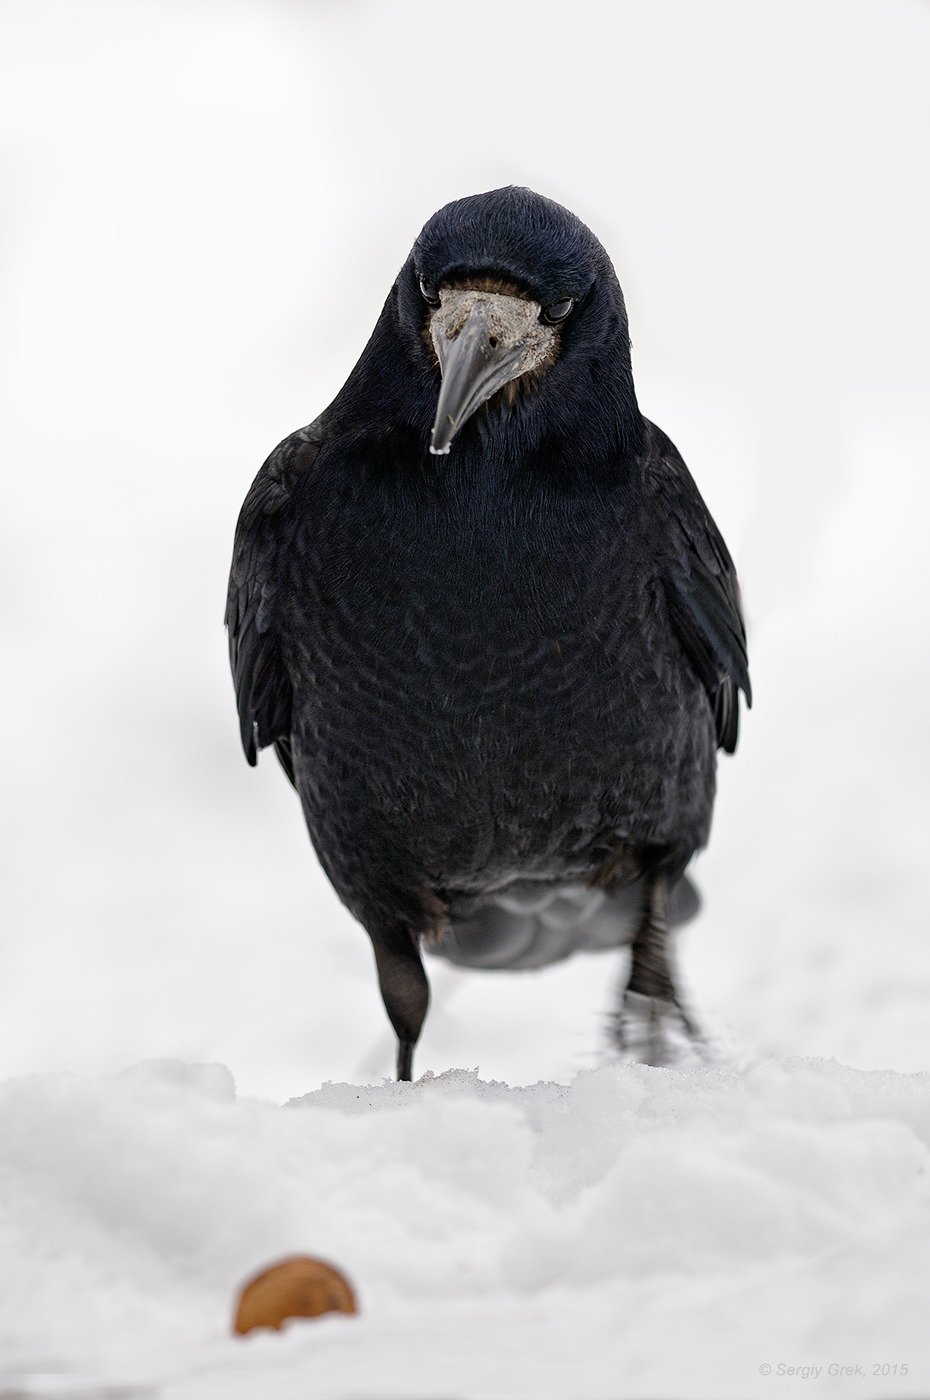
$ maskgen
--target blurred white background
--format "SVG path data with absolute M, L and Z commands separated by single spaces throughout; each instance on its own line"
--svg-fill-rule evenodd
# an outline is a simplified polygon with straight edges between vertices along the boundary
M 926 1068 L 930 974 L 926 599 L 930 352 L 930 5 L 917 0 L 823 0 L 439 5 L 421 0 L 132 0 L 6 0 L 0 68 L 2 375 L 3 924 L 0 975 L 0 1075 L 61 1068 L 110 1071 L 152 1055 L 227 1062 L 243 1091 L 284 1098 L 321 1082 L 389 1073 L 392 1051 L 366 938 L 331 893 L 308 844 L 297 802 L 269 753 L 254 773 L 241 758 L 221 620 L 234 520 L 253 473 L 278 439 L 316 416 L 346 379 L 419 227 L 446 200 L 504 183 L 525 183 L 573 208 L 609 248 L 628 299 L 640 404 L 679 444 L 735 554 L 747 595 L 756 701 L 735 760 L 723 761 L 714 841 L 696 870 L 707 903 L 682 945 L 694 1002 L 741 1056 L 828 1054 L 864 1067 Z M 435 1003 L 417 1062 L 419 1071 L 463 1064 L 511 1081 L 565 1076 L 597 1059 L 620 960 L 602 955 L 535 975 L 460 974 L 432 963 Z

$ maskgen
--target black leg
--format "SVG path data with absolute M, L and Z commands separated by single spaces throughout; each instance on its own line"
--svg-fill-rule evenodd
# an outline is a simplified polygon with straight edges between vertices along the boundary
M 429 1003 L 429 987 L 416 942 L 404 928 L 372 937 L 382 998 L 388 1015 L 398 1039 L 397 1064 L 397 1079 L 412 1080 L 413 1051 L 420 1034 Z
M 703 1051 L 703 1039 L 699 1029 L 684 1007 L 675 982 L 669 946 L 670 936 L 668 917 L 669 883 L 665 875 L 652 875 L 646 880 L 645 905 L 641 921 L 632 944 L 629 976 L 614 1023 L 613 1034 L 618 1048 L 641 1062 L 652 1065 L 670 1065 L 688 1057 L 689 1052 Z
M 396 1062 L 396 1077 L 398 1081 L 412 1081 L 413 1055 L 415 1042 L 410 1040 L 398 1039 Z

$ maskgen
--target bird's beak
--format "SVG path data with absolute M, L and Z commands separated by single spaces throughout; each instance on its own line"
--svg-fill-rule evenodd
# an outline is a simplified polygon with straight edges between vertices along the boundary
M 441 456 L 449 453 L 452 440 L 465 421 L 504 384 L 543 364 L 552 354 L 556 333 L 540 321 L 540 303 L 517 296 L 466 289 L 445 289 L 440 292 L 440 306 L 431 313 L 430 334 L 439 362 L 442 380 L 429 452 Z

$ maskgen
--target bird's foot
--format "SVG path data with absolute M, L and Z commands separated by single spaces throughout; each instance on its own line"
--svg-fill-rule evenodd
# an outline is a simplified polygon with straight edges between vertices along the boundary
M 712 1057 L 700 1028 L 675 997 L 649 996 L 626 989 L 613 1026 L 614 1043 L 626 1059 L 656 1067 L 679 1067 L 690 1064 L 707 1063 Z

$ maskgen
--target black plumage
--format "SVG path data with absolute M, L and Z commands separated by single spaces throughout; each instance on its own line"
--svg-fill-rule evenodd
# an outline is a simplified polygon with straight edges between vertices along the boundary
M 289 436 L 266 460 L 245 501 L 236 532 L 227 617 L 242 740 L 249 763 L 272 743 L 301 800 L 311 837 L 329 879 L 372 939 L 384 1002 L 399 1040 L 398 1074 L 407 1078 L 429 998 L 420 944 L 467 964 L 526 967 L 582 947 L 632 942 L 631 972 L 614 1028 L 619 1044 L 648 1061 L 669 1060 L 675 1031 L 697 1035 L 677 995 L 667 945 L 668 923 L 694 902 L 682 872 L 709 836 L 717 749 L 737 746 L 738 691 L 751 695 L 738 588 L 731 557 L 674 445 L 637 409 L 625 306 L 611 262 L 593 234 L 566 209 L 525 189 L 508 188 L 448 204 L 428 222 L 394 283 L 369 343 L 337 399 L 311 426 Z

